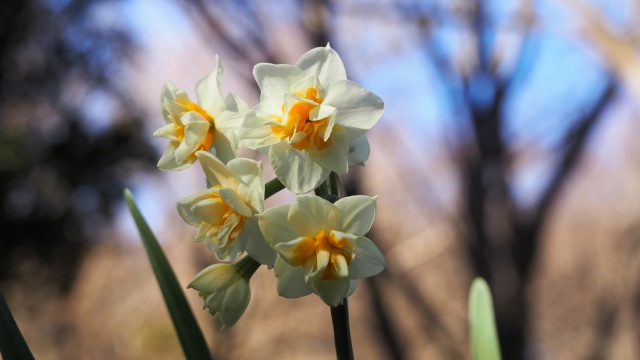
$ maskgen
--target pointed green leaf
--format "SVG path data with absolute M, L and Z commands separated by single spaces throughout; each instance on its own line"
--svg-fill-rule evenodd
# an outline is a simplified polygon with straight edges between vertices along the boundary
M 481 278 L 476 278 L 473 282 L 471 287 L 469 299 L 469 326 L 470 330 L 472 358 L 475 360 L 500 360 L 501 358 L 499 345 L 495 323 L 494 312 L 490 290 L 485 280 Z
M 9 360 L 18 359 L 34 359 L 34 358 L 23 337 L 1 293 L 0 294 L 0 353 L 3 359 Z
M 210 353 L 201 331 L 196 321 L 173 271 L 160 246 L 145 220 L 140 213 L 134 201 L 130 191 L 126 188 L 124 195 L 127 204 L 139 231 L 153 270 L 164 298 L 185 355 L 185 359 L 211 359 Z

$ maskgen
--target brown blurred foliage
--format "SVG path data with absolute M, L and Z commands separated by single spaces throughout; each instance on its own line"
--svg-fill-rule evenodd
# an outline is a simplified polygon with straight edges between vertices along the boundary
M 640 64 L 637 59 L 638 29 L 631 26 L 640 7 L 629 2 L 625 20 L 613 20 L 605 1 L 594 4 L 570 0 L 550 3 L 477 1 L 426 2 L 414 1 L 293 1 L 287 2 L 174 0 L 191 24 L 236 76 L 256 91 L 249 69 L 257 62 L 291 63 L 307 49 L 329 43 L 341 53 L 352 79 L 360 82 L 368 69 L 390 62 L 407 44 L 420 49 L 441 98 L 412 100 L 446 108 L 450 122 L 431 144 L 422 124 L 431 120 L 388 113 L 370 134 L 372 153 L 366 167 L 352 170 L 344 180 L 347 193 L 379 194 L 377 220 L 371 235 L 388 257 L 390 266 L 382 275 L 364 282 L 353 297 L 351 320 L 357 359 L 461 359 L 469 357 L 466 322 L 467 290 L 474 275 L 486 278 L 492 288 L 503 359 L 634 359 L 640 357 L 639 205 L 640 187 L 637 110 Z M 98 35 L 82 27 L 91 6 L 72 1 L 55 11 L 38 2 L 28 5 L 16 1 L 2 36 L 3 59 L 0 107 L 3 222 L 20 225 L 14 237 L 2 237 L 2 256 L 20 259 L 3 262 L 10 304 L 19 303 L 16 317 L 36 351 L 44 358 L 175 358 L 181 355 L 142 249 L 112 239 L 92 245 L 84 254 L 87 223 L 105 222 L 127 176 L 143 162 L 153 158 L 139 132 L 135 104 L 104 74 L 136 48 L 118 31 Z M 196 311 L 215 358 L 249 359 L 326 359 L 334 357 L 329 313 L 316 298 L 285 300 L 275 296 L 273 276 L 263 268 L 252 281 L 252 303 L 242 320 L 232 329 L 221 333 L 206 311 Z M 536 84 L 545 46 L 561 37 L 584 60 L 595 62 L 602 79 L 594 85 L 579 75 L 554 74 L 555 83 Z M 188 241 L 193 229 L 171 227 L 161 237 L 183 285 L 213 257 Z M 97 135 L 89 132 L 76 94 L 88 94 L 96 86 L 114 99 L 113 126 Z M 34 288 L 57 295 L 39 261 L 21 254 L 39 251 L 48 263 L 80 264 L 79 277 L 65 276 L 68 295 L 43 302 L 33 298 Z M 516 179 L 531 170 L 538 190 L 525 202 Z M 78 51 L 65 36 L 71 33 L 92 37 Z M 518 120 L 510 108 L 523 98 L 531 104 Z M 588 97 L 566 91 L 566 81 L 577 87 L 593 86 Z M 524 132 L 533 136 L 516 136 L 512 122 L 525 122 Z M 374 28 L 387 35 L 373 42 L 367 37 Z M 195 310 L 202 305 L 195 293 L 187 292 Z M 538 85 L 533 96 L 526 91 L 530 82 Z M 416 144 L 418 131 L 425 131 L 424 143 Z M 99 203 L 87 214 L 87 199 Z M 57 31 L 26 30 L 44 25 Z M 4 247 L 17 242 L 27 251 Z M 63 270 L 52 265 L 56 277 L 65 274 Z M 559 20 L 552 17 L 558 9 L 565 11 Z M 46 126 L 63 134 L 52 137 Z M 169 214 L 167 224 L 177 221 L 175 214 Z M 27 46 L 30 35 L 39 46 Z M 542 161 L 546 172 L 534 170 Z

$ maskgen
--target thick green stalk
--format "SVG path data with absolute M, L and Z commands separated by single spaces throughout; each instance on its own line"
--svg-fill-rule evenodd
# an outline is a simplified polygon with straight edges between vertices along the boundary
M 328 194 L 328 189 L 326 181 L 323 181 L 314 191 L 315 195 L 320 196 L 318 197 L 326 198 Z
M 330 183 L 331 193 L 334 194 L 339 197 L 339 182 L 340 182 L 338 174 L 335 172 L 331 172 L 330 177 Z
M 334 339 L 336 350 L 337 360 L 354 360 L 351 338 L 349 322 L 348 301 L 346 297 L 342 303 L 336 307 L 331 307 L 331 312 L 334 335 Z M 340 198 L 339 189 L 339 177 L 335 172 L 331 172 L 329 179 L 329 183 L 330 193 L 324 195 L 329 202 L 335 203 Z
M 336 307 L 331 307 L 331 312 L 334 334 L 334 339 L 336 350 L 336 355 L 338 360 L 352 360 L 354 359 L 350 333 L 348 306 L 347 298 L 345 298 L 342 303 Z
M 286 187 L 276 178 L 275 178 L 265 184 L 265 200 L 280 191 L 284 189 Z

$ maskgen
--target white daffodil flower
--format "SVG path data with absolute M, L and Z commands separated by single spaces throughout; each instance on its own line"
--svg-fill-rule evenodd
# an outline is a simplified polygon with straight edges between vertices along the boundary
M 237 133 L 246 112 L 249 108 L 245 102 L 230 92 L 224 100 L 221 93 L 221 80 L 223 69 L 219 59 L 216 55 L 214 70 L 207 76 L 198 82 L 196 89 L 198 103 L 192 102 L 186 92 L 179 89 L 170 82 L 166 82 L 162 92 L 162 112 L 166 125 L 154 132 L 153 136 L 166 138 L 170 141 L 165 151 L 158 162 L 158 167 L 162 170 L 180 170 L 190 167 L 196 159 L 195 152 L 200 151 L 209 151 L 225 163 L 236 158 L 239 141 Z
M 369 156 L 369 145 L 363 134 L 374 125 L 383 113 L 384 103 L 378 96 L 346 78 L 345 68 L 338 54 L 328 46 L 313 49 L 302 56 L 295 65 L 279 65 L 262 63 L 255 66 L 253 73 L 261 91 L 260 104 L 247 113 L 239 132 L 241 143 L 252 149 L 268 150 L 270 161 L 279 180 L 291 191 L 298 194 L 311 191 L 327 178 L 331 171 L 341 174 L 346 173 L 349 165 L 362 164 Z
M 204 299 L 204 306 L 215 318 L 223 324 L 222 330 L 232 327 L 238 321 L 245 311 L 250 301 L 251 293 L 249 283 L 250 278 L 260 265 L 246 258 L 235 264 L 214 264 L 199 272 L 187 287 L 192 288 L 199 292 L 199 296 Z
M 267 241 L 278 253 L 275 265 L 278 293 L 285 298 L 295 298 L 315 293 L 328 305 L 334 307 L 342 303 L 343 299 L 351 295 L 355 290 L 358 280 L 378 274 L 386 267 L 387 263 L 382 253 L 372 241 L 364 236 L 370 229 L 375 213 L 375 198 L 364 196 L 345 197 L 332 204 L 318 196 L 303 196 L 297 198 L 293 205 L 282 205 L 271 208 L 259 215 L 259 225 Z
M 225 261 L 234 259 L 246 250 L 249 255 L 257 261 L 271 268 L 274 264 L 276 255 L 266 242 L 260 231 L 255 215 L 263 211 L 264 207 L 264 183 L 262 163 L 243 158 L 231 160 L 226 166 L 217 158 L 208 152 L 198 151 L 196 155 L 205 173 L 210 187 L 206 190 L 186 198 L 177 203 L 178 212 L 185 222 L 198 228 L 195 240 L 199 242 L 205 240 L 209 248 L 219 259 Z

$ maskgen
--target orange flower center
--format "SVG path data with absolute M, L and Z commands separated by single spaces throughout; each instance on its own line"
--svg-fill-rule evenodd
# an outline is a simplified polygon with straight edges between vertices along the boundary
M 208 114 L 205 110 L 195 103 L 190 101 L 178 101 L 179 104 L 185 107 L 190 111 L 194 111 L 203 117 L 210 125 L 204 140 L 199 144 L 198 148 L 192 154 L 187 157 L 187 160 L 191 161 L 195 161 L 196 157 L 195 152 L 198 151 L 209 151 L 212 145 L 214 137 L 215 129 L 215 125 L 214 118 Z M 178 138 L 181 142 L 184 138 L 184 126 L 175 125 L 175 131 Z
M 324 251 L 329 252 L 329 261 L 321 277 L 322 280 L 334 280 L 340 277 L 337 271 L 337 262 L 341 260 L 338 258 L 343 258 L 347 265 L 351 262 L 353 249 L 346 239 L 337 239 L 332 232 L 327 233 L 323 230 L 314 238 L 307 238 L 299 242 L 291 251 L 290 263 L 294 266 L 301 266 L 306 269 L 311 266 L 317 265 L 317 253 Z
M 230 246 L 236 239 L 240 233 L 243 229 L 244 224 L 246 218 L 238 213 L 222 200 L 218 193 L 211 193 L 211 197 L 217 201 L 222 208 L 224 213 L 221 217 L 214 219 L 209 219 L 205 220 L 218 230 L 218 231 L 233 214 L 237 214 L 240 220 L 234 227 L 231 232 L 229 236 L 229 240 L 226 246 Z M 212 187 L 213 188 L 221 188 L 220 184 Z
M 288 138 L 290 141 L 295 134 L 302 133 L 306 134 L 301 139 L 290 146 L 298 150 L 308 150 L 313 143 L 317 150 L 321 151 L 331 145 L 331 139 L 324 141 L 322 137 L 319 133 L 319 130 L 327 125 L 328 118 L 325 118 L 313 121 L 309 120 L 309 112 L 318 105 L 302 101 L 298 101 L 291 107 L 286 115 L 286 119 L 280 119 L 282 126 L 271 126 L 271 131 L 282 139 Z M 317 89 L 312 87 L 307 89 L 306 94 L 295 93 L 306 99 L 317 103 L 321 103 L 322 99 L 319 98 Z M 284 104 L 283 106 L 283 115 L 284 113 Z

